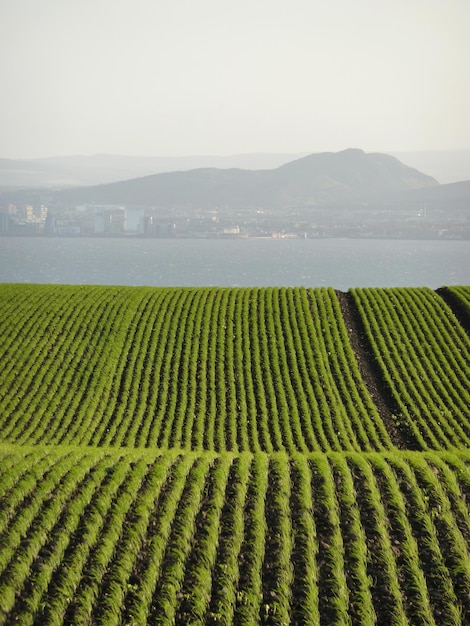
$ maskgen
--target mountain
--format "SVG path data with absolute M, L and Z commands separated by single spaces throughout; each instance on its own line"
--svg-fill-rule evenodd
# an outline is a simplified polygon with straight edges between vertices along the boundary
M 435 179 L 405 165 L 390 155 L 372 153 L 368 154 L 358 149 L 349 149 L 341 152 L 314 154 L 297 159 L 274 169 L 256 170 L 205 168 L 164 173 L 103 185 L 49 192 L 49 202 L 63 204 L 113 204 L 133 206 L 176 207 L 210 209 L 227 207 L 252 208 L 279 208 L 329 206 L 341 206 L 382 200 L 392 195 L 414 189 L 438 187 Z
M 0 189 L 27 188 L 56 188 L 88 186 L 111 183 L 159 173 L 206 168 L 229 169 L 237 168 L 255 170 L 276 168 L 291 161 L 307 156 L 308 153 L 256 153 L 225 156 L 209 155 L 174 157 L 146 157 L 102 154 L 88 155 L 76 155 L 30 159 L 0 159 Z M 390 152 L 403 163 L 433 177 L 442 184 L 470 179 L 470 150 L 441 150 L 435 151 Z
M 384 207 L 399 207 L 405 209 L 425 206 L 429 209 L 435 209 L 450 212 L 450 210 L 464 211 L 468 212 L 470 205 L 470 180 L 436 186 L 410 190 L 392 195 L 387 199 L 386 197 L 380 204 Z
M 229 169 L 237 168 L 250 170 L 271 169 L 308 155 L 308 153 L 253 153 L 226 156 L 214 155 L 185 156 L 181 157 L 147 157 L 103 154 L 87 155 L 76 155 L 30 159 L 0 159 L 0 189 L 77 187 L 104 184 L 167 172 L 206 168 Z M 434 151 L 392 152 L 390 154 L 409 166 L 434 177 L 441 184 L 470 179 L 470 150 L 440 150 Z

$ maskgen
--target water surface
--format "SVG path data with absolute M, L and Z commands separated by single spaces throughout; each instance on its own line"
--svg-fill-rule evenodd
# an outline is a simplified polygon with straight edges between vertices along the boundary
M 470 284 L 470 241 L 430 241 L 351 239 L 245 239 L 223 240 L 112 238 L 0 237 L 0 282 L 78 284 L 172 286 L 330 286 L 344 291 L 351 287 L 426 286 L 435 288 L 445 285 Z

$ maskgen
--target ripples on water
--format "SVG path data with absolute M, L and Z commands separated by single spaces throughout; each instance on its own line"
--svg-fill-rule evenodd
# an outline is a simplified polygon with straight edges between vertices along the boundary
M 454 284 L 470 284 L 470 241 L 430 241 L 347 239 L 296 240 L 278 239 L 205 240 L 116 238 L 44 238 L 0 237 L 0 282 L 13 282 L 171 286 L 330 286 L 343 290 L 357 286 L 428 286 L 432 288 Z

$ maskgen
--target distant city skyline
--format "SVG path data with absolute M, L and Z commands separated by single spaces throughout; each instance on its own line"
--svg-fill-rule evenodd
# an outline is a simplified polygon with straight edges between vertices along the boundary
M 233 155 L 237 154 L 332 152 L 354 147 L 373 152 L 470 149 L 470 44 L 468 34 L 470 3 L 466 0 L 336 0 L 327 3 L 308 0 L 243 0 L 221 2 L 217 0 L 176 0 L 170 4 L 143 0 L 85 0 L 79 3 L 66 3 L 61 0 L 2 0 L 0 7 L 0 158 L 28 158 L 68 155 L 115 154 L 145 156 Z

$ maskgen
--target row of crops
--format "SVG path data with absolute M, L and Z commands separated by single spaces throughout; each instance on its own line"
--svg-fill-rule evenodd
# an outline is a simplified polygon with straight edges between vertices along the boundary
M 453 286 L 445 288 L 445 290 L 460 301 L 465 306 L 470 309 L 470 286 Z
M 468 336 L 453 316 L 448 314 L 448 307 L 440 297 L 429 289 L 353 289 L 352 293 L 361 315 L 367 335 L 386 382 L 393 395 L 398 410 L 396 419 L 411 432 L 420 449 L 437 449 L 450 446 L 470 446 L 470 341 Z M 463 298 L 467 292 L 463 287 L 455 292 Z
M 470 496 L 470 457 L 468 453 L 406 452 L 380 453 L 252 454 L 132 451 L 85 448 L 4 445 L 0 447 L 2 474 L 0 478 L 0 623 L 43 624 L 257 624 L 378 624 L 446 625 L 470 623 L 470 514 L 465 500 Z
M 350 293 L 360 314 L 373 361 L 378 367 L 377 379 L 391 394 L 392 429 L 374 402 L 351 344 L 337 294 L 331 289 L 275 288 L 230 288 L 168 289 L 31 285 L 0 285 L 0 361 L 2 365 L 0 391 L 0 438 L 11 443 L 141 447 L 244 452 L 379 451 L 410 444 L 413 449 L 448 449 L 470 444 L 470 394 L 469 337 L 443 299 L 430 289 L 355 289 Z M 469 293 L 460 287 L 459 297 Z
M 470 287 L 454 287 L 436 292 L 426 288 L 354 289 L 343 295 L 331 289 L 277 288 L 150 288 L 0 284 L 0 625 L 270 624 L 443 626 L 470 624 L 470 341 L 465 316 L 470 310 Z

